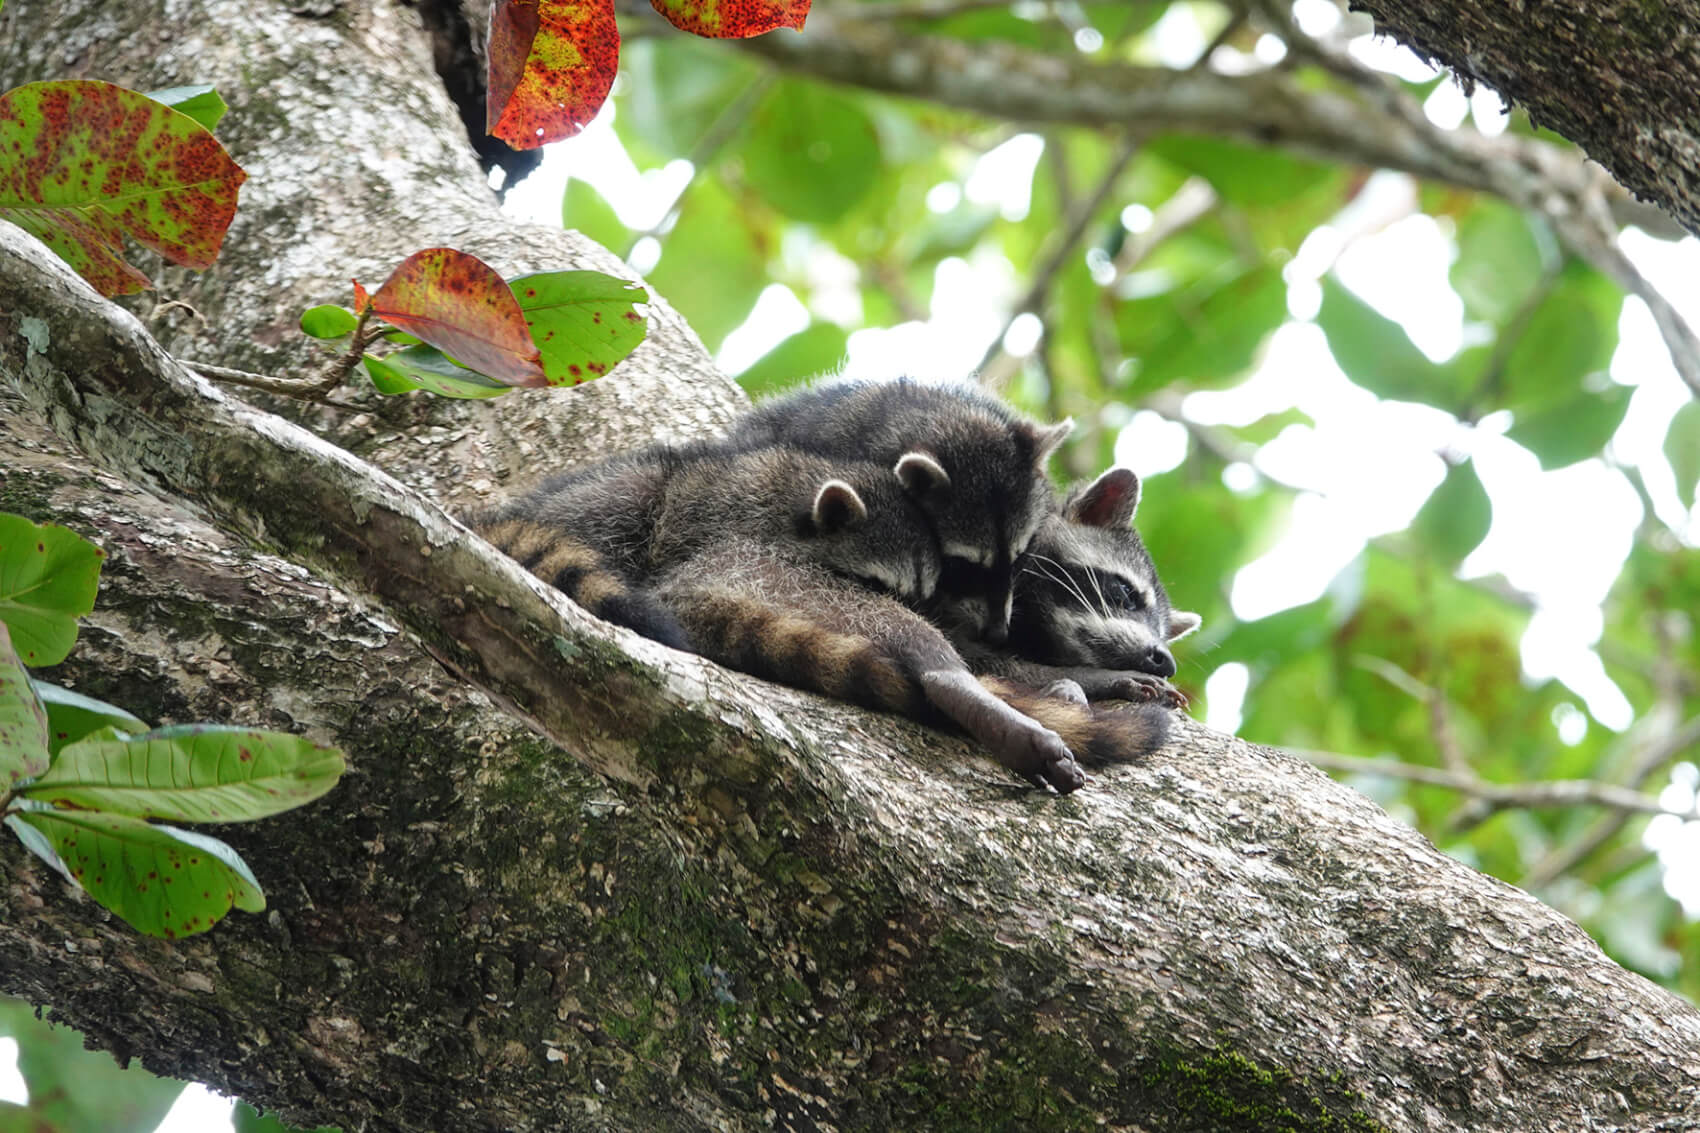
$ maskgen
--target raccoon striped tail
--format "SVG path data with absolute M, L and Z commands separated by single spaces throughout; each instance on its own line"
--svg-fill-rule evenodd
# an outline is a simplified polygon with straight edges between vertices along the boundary
M 552 526 L 526 519 L 501 519 L 473 523 L 476 531 L 539 578 L 564 593 L 593 614 L 682 651 L 691 649 L 686 633 L 672 612 L 647 590 L 629 585 L 617 572 L 609 568 L 603 555 L 594 547 Z
M 1095 766 L 1138 760 L 1159 749 L 1167 741 L 1170 725 L 1168 708 L 1158 704 L 1141 704 L 1113 709 L 1096 708 L 1070 696 L 1038 692 L 996 677 L 980 676 L 979 683 L 1000 700 L 1059 735 L 1082 765 Z

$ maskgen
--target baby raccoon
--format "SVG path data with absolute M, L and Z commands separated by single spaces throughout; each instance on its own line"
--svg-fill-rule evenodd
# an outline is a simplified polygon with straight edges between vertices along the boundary
M 728 440 L 739 446 L 790 445 L 828 457 L 889 464 L 905 453 L 926 454 L 943 470 L 944 478 L 925 481 L 912 493 L 930 521 L 942 553 L 942 587 L 952 596 L 958 621 L 972 623 L 973 633 L 995 643 L 1007 638 L 1016 558 L 1025 550 L 1050 506 L 1051 489 L 1045 475 L 1046 460 L 1072 429 L 1072 421 L 1046 426 L 1026 419 L 995 398 L 967 384 L 933 385 L 904 378 L 888 382 L 832 380 L 761 403 L 736 423 Z
M 977 681 L 940 631 L 897 600 L 924 603 L 938 582 L 939 557 L 929 524 L 915 501 L 940 472 L 925 454 L 904 454 L 891 466 L 826 459 L 784 447 L 734 450 L 709 442 L 681 448 L 656 447 L 560 477 L 473 524 L 487 538 L 593 611 L 737 669 L 927 721 L 950 720 L 987 746 L 1005 765 L 1028 779 L 1069 791 L 1085 782 L 1070 747 L 1092 760 L 1126 759 L 1153 750 L 1166 736 L 1166 719 L 1155 713 L 1103 713 L 1061 700 L 1035 695 L 995 679 Z
M 1131 524 L 1139 501 L 1139 479 L 1128 469 L 1111 469 L 1089 485 L 1076 488 L 1041 526 L 1018 569 L 1008 649 L 994 650 L 973 644 L 968 633 L 953 628 L 952 635 L 977 673 L 996 673 L 1037 686 L 1061 679 L 1073 681 L 1088 699 L 1160 699 L 1179 706 L 1185 698 L 1165 680 L 1177 671 L 1168 644 L 1199 628 L 1198 614 L 1172 609 L 1149 554 Z
M 927 527 L 905 494 L 943 475 L 928 457 L 905 454 L 890 472 L 871 465 L 843 465 L 861 475 L 861 491 L 835 474 L 838 465 L 783 446 L 735 452 L 714 441 L 681 446 L 655 446 L 552 478 L 521 498 L 473 520 L 474 529 L 534 573 L 594 613 L 676 648 L 693 648 L 672 613 L 656 601 L 651 588 L 658 577 L 714 542 L 731 536 L 787 545 L 822 567 L 919 603 L 930 597 L 937 584 L 938 556 Z M 871 518 L 863 495 L 879 502 Z

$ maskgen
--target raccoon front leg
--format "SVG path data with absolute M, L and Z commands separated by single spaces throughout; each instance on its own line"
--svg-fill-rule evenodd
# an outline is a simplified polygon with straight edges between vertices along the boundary
M 1035 785 L 1049 784 L 1060 793 L 1068 793 L 1085 784 L 1085 776 L 1067 745 L 1057 733 L 1011 707 L 980 684 L 965 666 L 958 669 L 941 669 L 920 673 L 919 680 L 929 703 L 993 752 L 1002 764 Z
M 1163 704 L 1172 708 L 1183 708 L 1188 702 L 1187 697 L 1163 677 L 1135 670 L 1117 670 L 1083 666 L 1059 666 L 1024 660 L 971 641 L 958 640 L 956 644 L 973 672 L 977 674 L 999 676 L 1033 688 L 1046 688 L 1066 682 L 1073 685 L 1088 701 L 1117 700 Z M 1063 689 L 1051 695 L 1073 696 L 1065 684 Z

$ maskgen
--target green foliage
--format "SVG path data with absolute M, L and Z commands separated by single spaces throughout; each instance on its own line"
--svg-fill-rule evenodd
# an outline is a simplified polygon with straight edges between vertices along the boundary
M 25 664 L 39 666 L 57 664 L 65 658 L 76 638 L 76 618 L 92 610 L 104 552 L 68 529 L 52 524 L 37 525 L 20 516 L 0 514 L 0 621 L 6 625 L 19 657 Z
M 157 1077 L 137 1067 L 121 1069 L 110 1054 L 84 1049 L 82 1036 L 71 1028 L 46 1022 L 27 1002 L 0 998 L 0 1037 L 10 1037 L 18 1041 L 18 1068 L 30 1094 L 25 1107 L 0 1102 L 0 1129 L 32 1133 L 153 1133 L 182 1091 L 184 1083 Z
M 1487 534 L 1492 518 L 1491 502 L 1471 462 L 1466 461 L 1450 465 L 1444 479 L 1413 520 L 1412 531 L 1436 561 L 1453 568 L 1474 549 Z
M 62 660 L 76 637 L 75 616 L 92 602 L 101 556 L 99 549 L 66 529 L 40 526 L 0 513 L 0 532 L 11 533 L 0 547 L 0 577 L 9 581 L 10 604 L 0 610 L 0 817 L 26 847 L 142 933 L 175 938 L 208 930 L 233 906 L 255 913 L 266 907 L 259 883 L 235 851 L 215 838 L 148 821 L 228 822 L 264 818 L 301 805 L 331 790 L 345 767 L 342 753 L 287 734 L 209 725 L 188 725 L 153 729 L 120 708 L 30 678 L 11 643 L 11 627 L 21 624 L 36 642 L 51 640 L 53 660 Z

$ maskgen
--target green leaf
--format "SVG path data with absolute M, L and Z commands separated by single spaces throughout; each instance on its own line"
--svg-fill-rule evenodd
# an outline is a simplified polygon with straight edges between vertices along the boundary
M 1506 435 L 1535 454 L 1545 470 L 1559 468 L 1599 454 L 1623 420 L 1633 393 L 1631 388 L 1614 385 L 1599 393 L 1584 391 L 1553 405 L 1545 406 L 1518 416 Z
M 856 100 L 822 84 L 789 79 L 775 85 L 754 114 L 739 151 L 749 183 L 778 211 L 796 220 L 828 224 L 843 215 L 867 193 L 880 173 L 882 162 L 880 142 L 875 126 Z
M 676 226 L 664 238 L 661 259 L 646 282 L 681 312 L 711 352 L 718 349 L 725 336 L 747 318 L 761 290 L 770 282 L 766 262 L 754 239 L 748 205 L 735 200 L 714 179 L 700 179 L 687 191 Z M 703 268 L 712 263 L 712 272 Z
M 48 716 L 36 694 L 26 670 L 16 658 L 5 623 L 0 623 L 0 795 L 15 789 L 20 781 L 38 776 L 47 770 L 50 758 Z
M 781 342 L 736 377 L 738 382 L 753 397 L 779 392 L 809 378 L 836 370 L 846 355 L 848 335 L 842 328 L 832 323 L 817 321 Z
M 235 822 L 266 817 L 304 804 L 329 792 L 346 767 L 341 752 L 286 733 L 199 724 L 164 728 L 129 739 L 111 739 L 102 733 L 62 748 L 49 771 L 21 790 L 24 796 L 58 806 L 188 822 Z
M 1286 317 L 1286 287 L 1277 268 L 1262 265 L 1249 270 L 1229 269 L 1190 285 L 1182 292 L 1117 304 L 1116 319 L 1125 353 L 1139 361 L 1136 379 L 1122 395 L 1129 399 L 1175 382 L 1186 382 L 1192 388 L 1216 388 L 1242 375 L 1252 364 L 1263 341 Z
M 217 839 L 128 816 L 98 812 L 25 809 L 8 820 L 26 824 L 45 836 L 71 876 L 90 896 L 145 934 L 176 939 L 208 930 L 233 906 L 249 912 L 264 911 L 265 901 L 257 881 L 232 848 Z
M 1677 490 L 1685 506 L 1692 507 L 1700 490 L 1700 402 L 1688 401 L 1676 413 L 1671 421 L 1664 444 L 1664 452 L 1675 476 Z
M 497 397 L 509 392 L 512 388 L 476 372 L 457 365 L 435 348 L 420 344 L 379 358 L 369 355 L 362 357 L 362 364 L 380 393 L 391 395 L 423 389 L 441 396 L 464 399 Z
M 229 107 L 211 84 L 195 84 L 168 88 L 147 92 L 147 97 L 164 104 L 192 118 L 208 131 L 213 131 Z
M 71 1027 L 36 1017 L 36 1009 L 23 1000 L 0 999 L 0 1037 L 13 1037 L 18 1043 L 17 1069 L 29 1092 L 29 1106 L 17 1108 L 0 1105 L 0 1129 L 22 1133 L 150 1133 L 159 1126 L 185 1086 L 183 1082 L 157 1077 L 134 1064 L 128 1069 L 120 1068 L 109 1053 L 85 1049 L 83 1035 Z
M 10 630 L 13 644 L 22 663 L 36 667 L 56 664 L 65 659 L 76 639 L 76 618 L 92 610 L 104 551 L 67 528 L 51 524 L 37 525 L 19 516 L 0 513 L 0 619 Z
M 1518 310 L 1541 281 L 1547 259 L 1528 219 L 1518 210 L 1490 198 L 1481 197 L 1459 222 L 1457 237 L 1459 255 L 1449 271 L 1450 282 L 1463 301 L 1467 313 L 1474 318 L 1501 325 Z
M 1331 276 L 1323 279 L 1323 299 L 1316 322 L 1326 334 L 1331 353 L 1348 377 L 1356 384 L 1383 398 L 1417 401 L 1449 409 L 1457 409 L 1459 397 L 1456 374 L 1430 361 L 1412 342 L 1400 324 L 1380 314 Z
M 1617 342 L 1616 324 L 1622 297 L 1615 293 L 1603 296 L 1591 294 L 1584 282 L 1555 289 L 1534 313 L 1507 357 L 1505 377 L 1508 405 L 1515 410 L 1573 400 L 1582 389 L 1582 379 L 1589 374 L 1606 371 Z
M 510 281 L 550 385 L 576 385 L 605 375 L 642 342 L 647 332 L 647 317 L 638 308 L 648 297 L 643 286 L 595 271 L 560 271 L 522 276 Z
M 1265 206 L 1285 203 L 1337 177 L 1339 168 L 1284 152 L 1211 137 L 1174 135 L 1150 143 L 1147 151 L 1209 181 L 1224 201 L 1244 206 Z
M 1422 545 L 1439 561 L 1450 567 L 1456 567 L 1487 535 L 1492 519 L 1491 502 L 1470 460 L 1449 465 L 1444 479 L 1416 515 L 1411 530 Z
M 234 1133 L 340 1133 L 336 1127 L 322 1126 L 310 1131 L 299 1130 L 284 1123 L 272 1114 L 262 1115 L 247 1102 L 238 1101 L 232 1110 L 231 1121 Z
M 46 710 L 49 732 L 50 753 L 56 754 L 64 747 L 98 731 L 109 728 L 131 735 L 148 732 L 149 725 L 123 709 L 48 682 L 34 680 L 33 685 Z
M 135 92 L 108 83 L 86 80 L 29 83 L 0 95 L 0 151 L 9 157 L 0 167 L 0 217 L 18 224 L 49 246 L 104 296 L 127 294 L 151 286 L 150 279 L 122 258 L 125 235 L 181 266 L 203 270 L 216 260 L 245 175 L 211 134 L 193 118 Z
M 621 221 L 613 208 L 590 183 L 572 176 L 565 187 L 562 205 L 562 227 L 575 229 L 604 247 L 617 253 L 623 253 L 630 239 L 630 229 Z
M 354 313 L 338 305 L 320 305 L 308 309 L 300 316 L 300 328 L 305 334 L 316 339 L 332 340 L 344 337 L 352 333 L 358 325 L 358 320 Z

